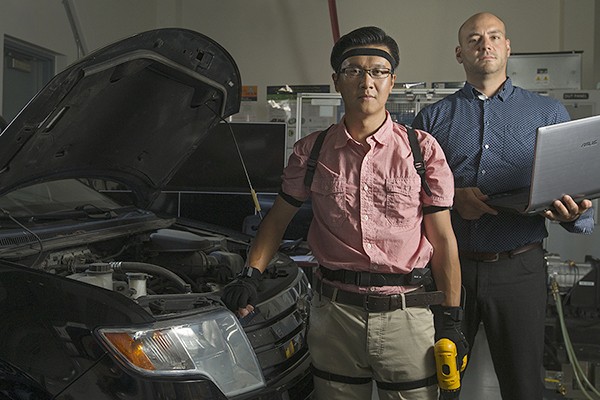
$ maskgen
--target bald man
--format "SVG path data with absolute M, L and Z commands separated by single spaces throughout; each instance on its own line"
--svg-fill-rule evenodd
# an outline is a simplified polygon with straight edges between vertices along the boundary
M 452 223 L 457 237 L 463 285 L 466 292 L 465 315 L 463 322 L 463 330 L 472 350 L 479 326 L 483 322 L 503 400 L 541 400 L 543 396 L 542 364 L 543 360 L 545 316 L 547 293 L 543 240 L 547 235 L 545 219 L 557 221 L 570 232 L 589 234 L 593 229 L 593 215 L 590 200 L 576 202 L 568 195 L 554 202 L 553 209 L 534 216 L 524 216 L 495 209 L 486 204 L 487 195 L 530 185 L 531 173 L 537 127 L 569 121 L 569 114 L 561 103 L 514 86 L 505 71 L 511 48 L 504 22 L 495 15 L 486 12 L 473 15 L 462 24 L 458 33 L 458 45 L 455 50 L 456 60 L 465 68 L 466 84 L 462 89 L 420 112 L 413 123 L 414 127 L 429 132 L 437 139 L 445 153 L 455 179 L 455 194 L 452 215 Z

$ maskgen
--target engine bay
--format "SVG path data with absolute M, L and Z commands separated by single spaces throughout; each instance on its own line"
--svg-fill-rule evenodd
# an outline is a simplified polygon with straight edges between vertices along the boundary
M 117 292 L 139 303 L 155 315 L 177 312 L 199 307 L 215 302 L 221 289 L 243 269 L 248 244 L 229 240 L 227 236 L 201 231 L 197 233 L 184 230 L 165 228 L 128 236 L 115 238 L 50 252 L 39 263 L 37 268 L 75 280 Z M 264 276 L 264 293 L 284 284 L 289 272 L 286 267 L 297 268 L 291 259 L 280 253 L 272 261 Z

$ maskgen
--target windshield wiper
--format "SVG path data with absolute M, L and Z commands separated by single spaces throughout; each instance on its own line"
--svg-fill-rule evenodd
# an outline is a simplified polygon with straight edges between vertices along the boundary
M 85 205 L 78 206 L 71 210 L 65 210 L 35 215 L 30 215 L 26 217 L 32 221 L 44 221 L 51 220 L 74 219 L 80 219 L 84 218 L 89 219 L 111 219 L 117 217 L 118 214 L 114 211 L 110 209 L 104 209 L 91 204 L 83 204 Z

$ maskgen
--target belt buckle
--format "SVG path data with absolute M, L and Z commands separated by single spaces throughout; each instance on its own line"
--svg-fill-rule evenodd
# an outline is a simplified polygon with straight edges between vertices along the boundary
M 494 257 L 491 259 L 482 260 L 483 262 L 490 263 L 497 262 L 500 258 L 500 253 L 494 253 Z
M 407 307 L 406 299 L 406 295 L 405 293 L 401 293 L 399 294 L 395 294 L 390 296 L 393 303 L 394 303 L 394 309 L 398 309 L 405 310 Z M 398 298 L 400 298 L 400 302 L 399 307 L 395 307 L 398 303 Z
M 363 296 L 363 309 L 368 312 L 375 312 L 375 310 L 371 310 L 369 307 L 369 299 L 370 295 L 366 294 L 364 295 Z
M 363 304 L 363 309 L 368 312 L 373 312 L 392 311 L 397 309 L 401 309 L 403 310 L 407 308 L 406 297 L 404 293 L 400 293 L 402 294 L 389 295 L 387 301 L 387 305 L 386 309 L 371 309 L 369 306 L 369 299 L 373 295 L 364 295 Z
M 363 309 L 368 312 L 380 312 L 384 310 L 378 309 L 374 309 L 370 308 L 369 302 L 369 298 L 371 297 L 375 298 L 376 296 L 375 296 L 367 294 L 363 295 Z

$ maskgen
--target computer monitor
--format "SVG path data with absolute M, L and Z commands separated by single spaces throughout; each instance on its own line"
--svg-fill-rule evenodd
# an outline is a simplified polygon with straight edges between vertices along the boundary
M 240 155 L 244 163 L 253 188 L 257 192 L 278 193 L 281 182 L 281 175 L 285 163 L 286 141 L 287 128 L 285 123 L 235 122 L 227 123 L 221 122 L 209 131 L 196 150 L 182 166 L 170 181 L 165 189 L 167 191 L 196 191 L 238 193 L 248 193 L 250 190 Z M 235 143 L 239 146 L 239 154 Z

